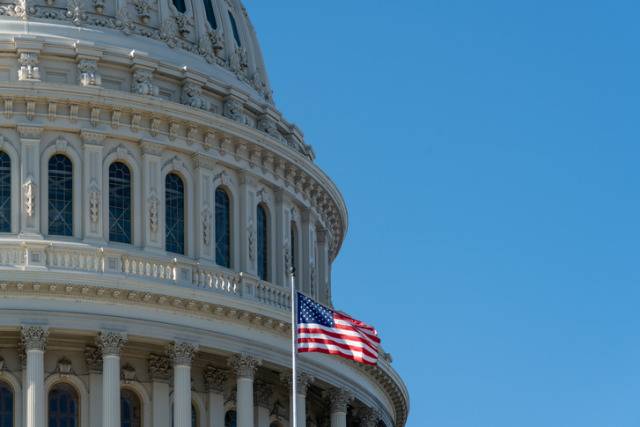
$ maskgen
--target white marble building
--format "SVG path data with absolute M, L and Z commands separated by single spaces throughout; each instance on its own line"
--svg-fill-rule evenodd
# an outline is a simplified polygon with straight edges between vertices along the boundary
M 347 209 L 337 187 L 314 163 L 314 153 L 297 127 L 286 121 L 275 107 L 255 31 L 238 0 L 0 0 L 0 426 L 57 427 L 285 427 L 289 425 L 290 363 L 290 299 L 285 273 L 292 263 L 296 268 L 299 288 L 324 303 L 331 304 L 331 264 L 338 253 L 347 228 Z M 329 355 L 301 356 L 296 418 L 299 426 L 404 426 L 408 411 L 408 392 L 385 352 L 377 367 L 365 367 Z

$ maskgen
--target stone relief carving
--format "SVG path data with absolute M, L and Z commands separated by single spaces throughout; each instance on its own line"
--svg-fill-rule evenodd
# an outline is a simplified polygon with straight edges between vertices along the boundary
M 204 380 L 208 390 L 218 392 L 220 393 L 224 391 L 224 387 L 229 377 L 229 373 L 225 370 L 217 368 L 212 365 L 207 365 L 203 372 Z
M 40 80 L 40 73 L 38 63 L 38 53 L 34 52 L 22 52 L 19 54 L 18 61 L 20 67 L 18 71 L 18 80 Z
M 104 12 L 104 8 L 105 4 L 104 0 L 93 0 L 93 3 L 94 9 L 97 14 L 101 14 Z
M 150 354 L 148 361 L 148 366 L 149 374 L 152 379 L 159 380 L 165 380 L 165 381 L 170 379 L 171 366 L 171 362 L 169 358 L 165 355 Z
M 277 124 L 272 118 L 266 115 L 262 115 L 258 122 L 258 129 L 266 133 L 271 136 L 280 141 L 284 140 L 282 134 L 278 131 Z
M 78 63 L 78 69 L 80 77 L 80 84 L 83 86 L 101 86 L 101 77 L 98 72 L 97 60 L 91 59 L 81 59 Z
M 265 408 L 270 408 L 270 406 L 273 394 L 273 388 L 265 382 L 261 381 L 257 381 L 254 386 L 254 401 L 256 405 Z
M 85 347 L 84 356 L 85 354 L 85 362 L 90 371 L 97 372 L 102 372 L 102 367 L 103 361 L 102 354 L 100 348 L 96 346 L 89 345 Z
M 181 98 L 182 104 L 188 105 L 192 107 L 205 110 L 209 110 L 209 103 L 202 95 L 203 91 L 202 86 L 194 82 L 187 81 L 183 86 L 182 91 L 182 96 Z
M 227 99 L 224 104 L 223 111 L 223 115 L 228 118 L 237 122 L 245 124 L 247 122 L 243 113 L 243 106 L 241 102 L 235 99 Z
M 139 21 L 143 24 L 146 25 L 149 23 L 150 17 L 151 4 L 146 0 L 133 0 L 132 2 L 138 16 Z
M 186 15 L 182 14 L 179 14 L 174 17 L 178 32 L 181 37 L 187 37 L 191 33 L 193 25 L 192 19 Z
M 211 211 L 206 206 L 202 213 L 203 240 L 203 246 L 209 246 L 211 242 L 211 226 L 212 216 Z
M 131 90 L 135 93 L 141 95 L 153 96 L 157 96 L 159 92 L 158 87 L 153 84 L 153 71 L 151 70 L 137 68 L 139 69 L 134 70 L 133 77 L 132 86 Z
M 60 375 L 63 376 L 69 376 L 72 372 L 72 365 L 71 361 L 67 358 L 63 356 L 59 361 L 58 359 L 56 372 Z
M 152 191 L 150 196 L 148 200 L 149 212 L 149 220 L 150 228 L 153 233 L 157 233 L 159 226 L 159 201 L 154 191 Z
M 90 185 L 89 198 L 89 215 L 91 223 L 97 224 L 99 219 L 100 197 L 100 191 L 98 186 L 95 180 L 92 180 Z
M 83 11 L 83 4 L 82 0 L 67 0 L 67 8 L 66 17 L 71 19 L 75 26 L 79 26 L 83 23 L 81 22 L 86 19 L 86 15 Z
M 235 73 L 241 76 L 245 76 L 248 68 L 247 50 L 243 47 L 236 47 L 229 59 L 229 68 Z
M 34 216 L 35 212 L 36 194 L 36 185 L 33 180 L 32 176 L 28 176 L 27 180 L 23 186 L 24 198 L 24 209 L 27 216 L 30 217 Z
M 248 239 L 248 245 L 249 257 L 251 261 L 253 261 L 255 256 L 254 254 L 255 250 L 255 232 L 253 224 L 253 219 L 250 219 L 249 222 L 247 229 Z
M 129 384 L 135 381 L 136 381 L 136 371 L 134 367 L 130 364 L 128 363 L 122 367 L 121 370 L 121 378 L 124 382 L 125 384 Z

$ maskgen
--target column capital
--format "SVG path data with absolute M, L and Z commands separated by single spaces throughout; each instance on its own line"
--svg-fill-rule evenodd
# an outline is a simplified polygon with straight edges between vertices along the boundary
M 297 374 L 297 394 L 304 395 L 306 396 L 309 386 L 315 381 L 314 377 L 304 372 L 302 372 Z M 288 385 L 290 390 L 292 387 L 292 376 L 291 372 L 282 373 L 280 377 L 282 381 Z
M 190 366 L 192 362 L 194 356 L 198 349 L 198 346 L 194 344 L 186 342 L 175 342 L 170 344 L 167 348 L 167 354 L 171 359 L 174 365 L 174 366 L 179 365 Z
M 366 408 L 359 412 L 359 416 L 361 423 L 362 427 L 376 427 L 378 422 L 381 418 L 378 410 L 370 408 Z
M 149 374 L 153 381 L 169 381 L 170 377 L 171 366 L 171 362 L 169 357 L 165 355 L 150 354 L 148 360 L 148 370 Z
M 213 365 L 207 365 L 203 372 L 204 380 L 208 391 L 220 393 L 224 392 L 224 386 L 228 378 L 228 371 L 214 367 Z
M 260 381 L 254 385 L 254 399 L 255 405 L 261 407 L 271 409 L 271 399 L 273 395 L 273 390 L 271 386 L 264 382 Z
M 329 402 L 330 400 L 331 413 L 340 412 L 347 413 L 347 407 L 349 403 L 353 400 L 352 394 L 346 390 L 337 387 L 331 388 L 328 392 Z
M 48 329 L 40 326 L 22 326 L 21 331 L 21 341 L 26 351 L 33 350 L 39 350 L 43 351 L 45 350 L 49 333 Z
M 118 356 L 122 348 L 127 341 L 127 335 L 123 333 L 114 332 L 106 331 L 101 331 L 96 339 L 96 343 L 100 349 L 102 353 L 103 357 L 108 356 Z
M 235 371 L 237 376 L 243 378 L 248 378 L 253 380 L 256 371 L 258 367 L 262 365 L 262 361 L 251 356 L 251 355 L 244 353 L 236 354 L 231 357 L 228 362 L 228 365 Z

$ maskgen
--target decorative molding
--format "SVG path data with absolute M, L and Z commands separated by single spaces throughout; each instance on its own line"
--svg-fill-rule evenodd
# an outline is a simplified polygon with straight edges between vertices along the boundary
M 170 357 L 174 365 L 183 365 L 190 366 L 193 358 L 198 349 L 198 346 L 194 344 L 186 342 L 174 342 L 168 346 L 166 351 L 168 356 Z
M 101 331 L 97 337 L 96 342 L 101 351 L 103 356 L 119 356 L 121 350 L 125 343 L 127 342 L 127 338 L 126 334 L 114 332 L 106 331 Z
M 246 353 L 242 353 L 233 355 L 228 361 L 228 365 L 233 369 L 238 377 L 244 378 L 248 378 L 253 380 L 256 371 L 258 367 L 262 365 L 262 361 Z
M 33 350 L 37 350 L 44 351 L 46 347 L 49 333 L 48 329 L 40 326 L 23 326 L 21 329 L 21 342 L 26 352 Z

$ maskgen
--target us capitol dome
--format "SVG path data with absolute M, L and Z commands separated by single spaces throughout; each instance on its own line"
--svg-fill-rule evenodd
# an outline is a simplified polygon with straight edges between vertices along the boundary
M 331 266 L 340 249 L 347 227 L 347 209 L 338 188 L 314 162 L 314 150 L 306 143 L 300 130 L 277 111 L 255 31 L 241 2 L 235 0 L 0 0 L 0 427 L 288 427 L 294 415 L 302 427 L 404 427 L 409 399 L 406 387 L 392 367 L 390 354 L 382 352 L 377 366 L 367 366 L 333 356 L 316 354 L 299 358 L 297 379 L 291 376 L 291 294 L 287 284 L 288 267 L 296 267 L 298 288 L 322 304 L 331 305 Z M 297 381 L 297 415 L 289 413 L 292 381 Z

